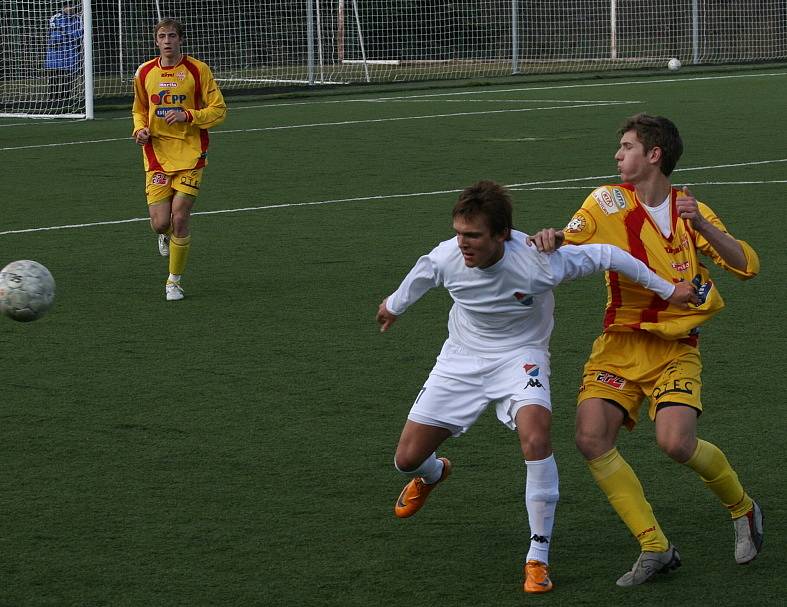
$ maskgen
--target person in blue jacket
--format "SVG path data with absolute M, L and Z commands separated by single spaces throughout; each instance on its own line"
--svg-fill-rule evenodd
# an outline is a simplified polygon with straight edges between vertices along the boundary
M 48 75 L 49 95 L 51 100 L 67 104 L 74 101 L 79 88 L 81 65 L 83 27 L 78 3 L 72 1 L 63 3 L 60 11 L 51 16 L 49 20 L 47 48 L 45 66 Z

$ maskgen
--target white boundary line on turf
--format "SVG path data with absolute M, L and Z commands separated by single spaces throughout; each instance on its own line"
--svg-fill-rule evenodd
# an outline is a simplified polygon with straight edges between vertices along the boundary
M 307 105 L 355 103 L 362 103 L 451 96 L 470 95 L 479 95 L 493 93 L 530 91 L 557 90 L 580 88 L 591 88 L 615 86 L 623 86 L 643 84 L 656 84 L 730 79 L 737 78 L 751 78 L 787 76 L 787 72 L 768 72 L 764 73 L 739 74 L 675 78 L 649 78 L 645 80 L 635 80 L 619 82 L 588 83 L 541 86 L 531 86 L 508 88 L 476 89 L 469 91 L 457 91 L 437 93 L 428 93 L 412 95 L 389 96 L 367 99 L 363 98 L 343 99 L 327 99 L 312 101 L 275 102 L 233 107 L 233 110 L 268 108 Z
M 581 102 L 573 105 L 563 105 L 493 110 L 410 116 L 352 120 L 262 127 L 241 129 L 213 130 L 210 134 L 228 134 L 261 132 L 308 128 L 327 127 L 402 121 L 473 116 L 507 113 L 513 113 L 598 107 L 614 105 L 622 105 L 641 104 L 641 100 L 627 101 Z M 26 149 L 46 148 L 95 143 L 101 143 L 123 141 L 130 141 L 132 137 L 128 137 L 41 144 L 0 147 L 0 151 L 16 151 Z
M 640 101 L 617 101 L 619 102 L 581 103 L 574 105 L 550 106 L 527 108 L 465 112 L 413 116 L 355 120 L 308 124 L 265 127 L 233 130 L 215 131 L 223 133 L 240 133 L 314 127 L 329 126 L 339 126 L 357 124 L 365 124 L 438 118 L 471 116 L 495 114 L 527 112 L 545 110 L 573 109 L 591 107 L 601 107 L 611 105 L 626 105 L 643 103 Z
M 341 203 L 443 195 L 461 192 L 462 188 L 425 192 L 403 193 L 384 195 L 376 195 L 308 202 L 274 204 L 240 208 L 209 211 L 199 211 L 192 213 L 193 216 L 235 213 L 296 207 L 313 206 Z M 617 178 L 617 174 L 608 175 L 527 182 L 506 185 L 510 189 L 516 190 L 531 189 L 589 189 L 590 186 L 577 186 L 543 187 L 551 184 L 562 184 L 574 182 L 595 181 Z M 130 219 L 23 229 L 2 231 L 0 236 L 15 234 L 60 230 L 123 224 L 149 221 L 148 217 Z M 684 172 L 748 166 L 787 162 L 786 158 L 779 159 L 684 168 L 675 170 L 675 172 Z M 697 182 L 684 185 L 723 185 L 754 184 L 776 184 L 787 183 L 787 180 L 765 180 L 761 181 Z
M 649 77 L 645 80 L 634 80 L 618 82 L 589 83 L 505 88 L 476 89 L 469 91 L 457 91 L 423 94 L 378 97 L 374 98 L 330 99 L 284 102 L 274 102 L 249 105 L 231 105 L 232 112 L 241 110 L 309 105 L 316 105 L 381 102 L 387 101 L 467 95 L 480 95 L 493 93 L 568 89 L 581 88 L 595 88 L 599 87 L 692 82 L 699 81 L 787 76 L 787 72 L 762 72 L 758 73 L 668 78 Z M 32 123 L 0 124 L 0 128 L 11 126 L 32 126 L 40 124 L 53 124 L 51 122 L 36 121 Z M 130 117 L 98 118 L 95 120 L 130 120 Z M 76 120 L 74 121 L 57 121 L 60 123 L 77 124 L 84 121 Z

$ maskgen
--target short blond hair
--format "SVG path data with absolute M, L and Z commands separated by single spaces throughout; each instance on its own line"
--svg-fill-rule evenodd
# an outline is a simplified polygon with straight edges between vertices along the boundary
M 173 28 L 181 39 L 184 37 L 184 28 L 182 24 L 176 20 L 172 18 L 165 18 L 160 21 L 155 25 L 154 30 L 154 38 L 157 37 L 158 31 L 164 28 Z

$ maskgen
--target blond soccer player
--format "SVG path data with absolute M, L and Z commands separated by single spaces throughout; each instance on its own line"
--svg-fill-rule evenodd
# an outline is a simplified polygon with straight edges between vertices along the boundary
M 165 285 L 166 300 L 175 301 L 184 298 L 181 278 L 186 266 L 191 243 L 190 226 L 191 211 L 201 186 L 203 170 L 206 165 L 209 140 L 208 129 L 223 123 L 228 108 L 207 64 L 183 53 L 184 29 L 175 19 L 165 19 L 154 26 L 154 37 L 159 56 L 142 64 L 134 74 L 133 139 L 142 147 L 146 179 L 145 189 L 151 226 L 158 235 L 159 254 L 169 257 L 169 273 Z
M 680 565 L 680 555 L 658 523 L 637 476 L 615 446 L 620 427 L 635 428 L 644 398 L 649 399 L 648 416 L 654 420 L 657 445 L 671 458 L 696 472 L 732 516 L 735 536 L 735 561 L 741 565 L 752 561 L 761 549 L 763 538 L 763 515 L 759 504 L 748 495 L 723 452 L 713 444 L 697 437 L 697 421 L 703 411 L 699 326 L 725 306 L 717 286 L 698 257 L 700 253 L 731 274 L 745 281 L 759 273 L 759 258 L 750 245 L 734 238 L 711 208 L 697 200 L 687 189 L 673 188 L 669 177 L 682 154 L 683 144 L 676 126 L 666 118 L 639 114 L 626 120 L 619 132 L 619 147 L 615 157 L 623 184 L 601 186 L 591 193 L 563 231 L 542 230 L 532 238 L 540 251 L 551 251 L 564 240 L 570 244 L 605 243 L 624 248 L 659 274 L 676 282 L 694 282 L 701 304 L 688 308 L 669 305 L 618 273 L 607 272 L 608 299 L 604 317 L 604 332 L 596 339 L 584 368 L 576 422 L 576 443 L 599 487 L 640 545 L 640 554 L 632 568 L 617 580 L 619 587 L 635 586 Z

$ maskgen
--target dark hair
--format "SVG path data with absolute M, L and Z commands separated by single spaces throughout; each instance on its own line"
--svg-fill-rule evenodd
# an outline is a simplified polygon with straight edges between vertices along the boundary
M 485 217 L 489 226 L 492 235 L 504 234 L 507 240 L 511 240 L 512 218 L 512 200 L 509 191 L 504 187 L 492 181 L 482 180 L 464 189 L 461 193 L 453 209 L 452 216 L 472 217 L 481 216 Z
M 155 25 L 154 30 L 154 38 L 156 37 L 159 30 L 163 28 L 173 28 L 181 39 L 184 37 L 184 28 L 182 24 L 176 20 L 172 18 L 165 18 L 160 21 Z
M 635 131 L 646 152 L 656 147 L 661 148 L 662 156 L 660 168 L 664 176 L 669 176 L 673 171 L 683 152 L 683 143 L 677 128 L 673 122 L 663 116 L 653 116 L 643 113 L 629 117 L 618 131 L 620 136 L 631 130 Z

